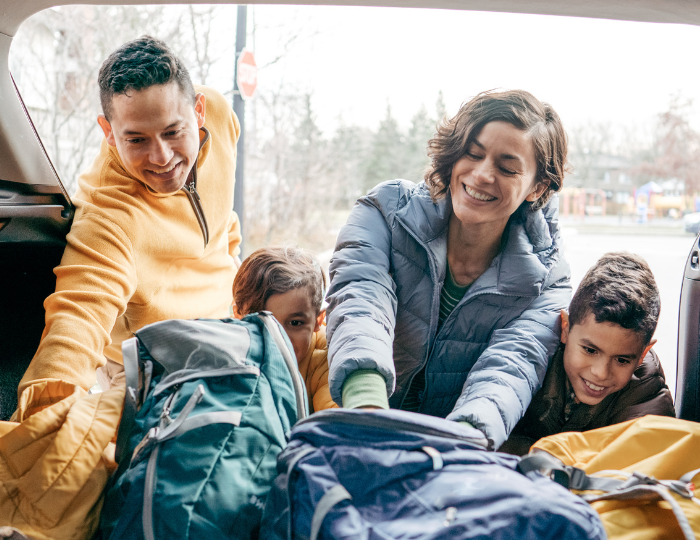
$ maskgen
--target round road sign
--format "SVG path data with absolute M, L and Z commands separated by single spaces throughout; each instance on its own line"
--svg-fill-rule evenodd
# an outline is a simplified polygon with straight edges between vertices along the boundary
M 257 87 L 257 67 L 253 52 L 244 48 L 241 52 L 237 64 L 237 86 L 241 96 L 245 100 L 251 99 L 254 95 Z

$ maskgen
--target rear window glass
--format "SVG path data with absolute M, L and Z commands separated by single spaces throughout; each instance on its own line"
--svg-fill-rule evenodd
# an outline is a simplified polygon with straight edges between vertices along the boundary
M 697 114 L 700 71 L 694 68 L 700 33 L 697 27 L 545 16 L 438 10 L 341 7 L 249 6 L 247 47 L 255 51 L 259 71 L 257 96 L 246 104 L 245 184 L 247 207 L 244 217 L 246 252 L 267 244 L 295 243 L 313 250 L 327 265 L 337 235 L 356 199 L 377 183 L 398 177 L 420 182 L 428 162 L 424 148 L 440 118 L 454 114 L 462 103 L 483 90 L 523 88 L 557 109 L 569 134 L 571 171 L 560 196 L 561 222 L 574 288 L 595 260 L 606 251 L 631 250 L 645 257 L 653 269 L 663 298 L 657 348 L 671 386 L 674 376 L 678 304 L 683 267 L 696 227 L 700 227 L 700 199 L 696 196 L 700 183 L 700 121 Z M 70 6 L 45 10 L 25 21 L 14 40 L 10 60 L 11 70 L 50 157 L 70 194 L 75 193 L 80 172 L 91 164 L 104 137 L 95 120 L 100 111 L 96 79 L 102 60 L 121 43 L 146 33 L 164 39 L 186 62 L 194 82 L 213 86 L 232 100 L 236 6 Z

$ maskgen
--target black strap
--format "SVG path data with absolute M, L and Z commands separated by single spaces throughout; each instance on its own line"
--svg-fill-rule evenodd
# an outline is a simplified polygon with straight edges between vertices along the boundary
M 534 472 L 548 477 L 568 489 L 584 491 L 591 490 L 609 491 L 620 488 L 627 481 L 614 478 L 588 476 L 582 469 L 565 465 L 555 457 L 545 452 L 537 452 L 522 458 L 516 469 L 524 475 Z
M 139 373 L 139 346 L 137 338 L 134 337 L 127 340 L 122 343 L 122 354 L 125 373 L 126 389 L 122 414 L 117 436 L 115 455 L 116 462 L 120 463 L 126 452 L 130 433 L 135 421 L 139 403 L 138 395 L 139 393 L 138 383 Z M 147 388 L 143 390 L 147 393 Z

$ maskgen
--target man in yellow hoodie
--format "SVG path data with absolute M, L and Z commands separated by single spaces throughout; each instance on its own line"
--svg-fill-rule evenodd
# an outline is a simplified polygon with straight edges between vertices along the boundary
M 221 318 L 228 315 L 240 239 L 239 219 L 232 210 L 235 177 L 236 145 L 240 130 L 238 120 L 222 94 L 207 88 L 194 88 L 184 64 L 160 41 L 145 35 L 118 48 L 102 65 L 98 79 L 103 113 L 97 118 L 105 136 L 95 163 L 81 175 L 74 200 L 76 212 L 61 264 L 54 270 L 57 277 L 56 291 L 45 300 L 46 326 L 38 349 L 18 388 L 19 395 L 26 391 L 32 394 L 15 416 L 19 421 L 61 399 L 73 383 L 87 389 L 95 385 L 97 369 L 107 373 L 106 382 L 121 370 L 121 343 L 144 325 L 171 318 Z

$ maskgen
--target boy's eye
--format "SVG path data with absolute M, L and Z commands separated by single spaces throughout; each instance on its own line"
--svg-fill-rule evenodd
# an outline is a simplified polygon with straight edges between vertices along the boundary
M 127 142 L 132 144 L 136 144 L 141 142 L 144 140 L 141 138 L 135 138 L 131 139 L 127 139 Z
M 304 325 L 304 321 L 300 320 L 292 320 L 288 323 L 292 326 L 302 326 Z
M 167 136 L 173 136 L 177 134 L 177 131 L 175 130 L 171 131 L 168 132 L 164 134 Z
M 617 360 L 619 364 L 623 365 L 627 365 L 630 364 L 630 360 L 626 358 L 618 358 Z
M 592 348 L 593 347 L 582 346 L 583 350 L 588 354 L 594 354 L 597 352 L 596 349 Z

